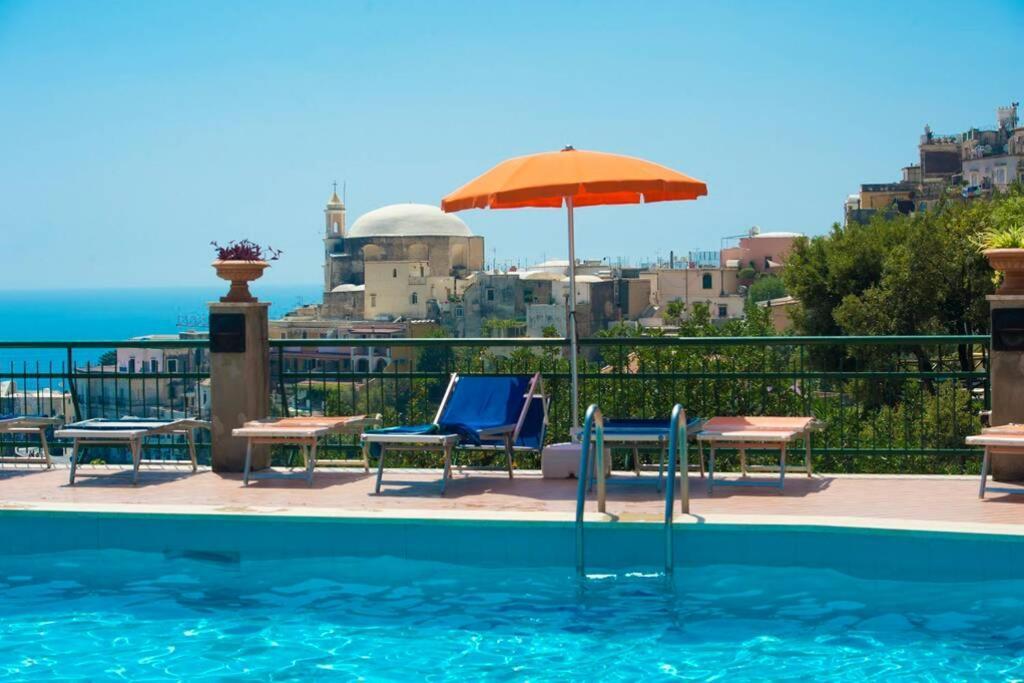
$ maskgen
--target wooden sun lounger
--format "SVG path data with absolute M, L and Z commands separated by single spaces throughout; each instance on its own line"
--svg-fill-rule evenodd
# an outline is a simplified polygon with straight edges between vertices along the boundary
M 141 456 L 142 442 L 146 437 L 165 435 L 185 435 L 191 459 L 171 461 L 165 460 L 144 461 L 148 464 L 190 464 L 194 473 L 197 469 L 197 464 L 194 434 L 195 429 L 210 429 L 211 425 L 206 421 L 190 419 L 166 420 L 168 421 L 125 418 L 117 420 L 92 419 L 70 424 L 55 432 L 55 436 L 62 438 L 70 438 L 73 442 L 69 480 L 70 485 L 74 486 L 80 448 L 98 445 L 113 445 L 127 447 L 131 452 L 133 464 L 132 484 L 136 484 L 140 465 L 144 462 Z
M 247 439 L 247 444 L 243 483 L 247 487 L 250 479 L 291 478 L 304 478 L 311 486 L 316 465 L 318 444 L 322 437 L 333 434 L 361 434 L 364 430 L 380 427 L 381 415 L 370 416 L 358 415 L 334 417 L 297 417 L 251 421 L 232 431 L 233 436 Z M 257 444 L 278 445 L 300 445 L 304 460 L 304 472 L 286 473 L 269 470 L 256 472 L 251 471 L 252 449 Z M 360 465 L 369 473 L 368 444 L 364 444 L 361 460 L 347 461 L 335 461 L 331 464 Z
M 709 443 L 708 494 L 713 494 L 715 482 L 714 474 L 716 448 L 726 447 L 738 450 L 740 455 L 741 480 L 718 481 L 719 486 L 765 486 L 783 489 L 786 470 L 786 456 L 789 443 L 802 438 L 805 446 L 805 470 L 808 477 L 813 474 L 811 459 L 810 432 L 820 428 L 820 423 L 812 417 L 715 417 L 706 422 L 697 437 L 698 441 Z M 762 480 L 747 480 L 748 469 L 745 452 L 750 449 L 764 449 L 779 450 L 778 481 Z
M 44 464 L 48 470 L 53 466 L 46 432 L 48 428 L 55 427 L 61 424 L 62 420 L 58 418 L 30 416 L 15 416 L 0 419 L 0 434 L 37 434 L 40 442 L 41 455 L 37 456 L 11 457 L 0 457 L 0 464 Z
M 969 445 L 984 446 L 984 454 L 980 477 L 979 498 L 984 498 L 986 491 L 1014 494 L 1024 494 L 1024 487 L 1011 488 L 1005 487 L 987 487 L 987 481 L 991 468 L 991 454 L 1024 456 L 1024 424 L 1009 424 L 1004 426 L 991 427 L 983 429 L 981 434 L 969 436 L 964 441 Z

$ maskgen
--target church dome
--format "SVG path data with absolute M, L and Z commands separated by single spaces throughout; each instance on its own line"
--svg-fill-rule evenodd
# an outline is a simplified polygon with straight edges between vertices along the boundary
M 366 213 L 357 219 L 348 230 L 346 237 L 352 238 L 377 237 L 432 236 L 471 237 L 473 234 L 465 223 L 454 215 L 442 212 L 438 206 L 408 203 L 385 206 Z

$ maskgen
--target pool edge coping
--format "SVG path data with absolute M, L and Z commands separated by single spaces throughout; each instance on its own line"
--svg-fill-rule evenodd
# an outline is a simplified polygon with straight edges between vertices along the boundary
M 392 510 L 309 507 L 141 504 L 52 503 L 0 501 L 0 516 L 5 512 L 155 516 L 267 517 L 280 519 L 363 520 L 429 522 L 457 522 L 571 524 L 576 520 L 574 514 L 566 512 L 539 511 L 533 512 L 498 510 L 444 510 L 414 509 Z M 842 528 L 872 530 L 994 535 L 999 536 L 1024 536 L 1024 524 L 969 522 L 899 518 L 884 518 L 812 515 L 711 513 L 702 515 L 676 513 L 672 524 L 679 526 L 761 526 Z M 587 525 L 663 525 L 663 518 L 656 514 L 635 514 L 613 515 L 587 511 L 583 517 Z

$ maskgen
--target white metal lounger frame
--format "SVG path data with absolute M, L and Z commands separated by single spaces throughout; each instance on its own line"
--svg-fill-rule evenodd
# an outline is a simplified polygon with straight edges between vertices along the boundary
M 202 420 L 182 419 L 165 422 L 151 422 L 139 421 L 136 427 L 131 427 L 131 421 L 114 421 L 98 419 L 84 421 L 98 426 L 106 422 L 112 425 L 110 429 L 95 428 L 76 428 L 80 423 L 74 423 L 56 432 L 57 437 L 73 439 L 73 445 L 70 465 L 69 484 L 74 486 L 80 450 L 84 447 L 102 445 L 128 447 L 132 456 L 133 466 L 132 483 L 137 484 L 139 469 L 141 464 L 190 464 L 193 472 L 197 471 L 197 464 L 194 434 L 195 429 L 210 429 L 210 423 Z M 189 451 L 190 460 L 142 460 L 142 442 L 146 437 L 175 434 L 185 436 Z
M 47 470 L 53 467 L 46 430 L 61 424 L 62 420 L 58 418 L 26 416 L 17 416 L 0 420 L 0 434 L 37 434 L 40 442 L 41 456 L 11 457 L 0 457 L 0 466 L 6 463 L 15 464 L 44 464 Z
M 375 487 L 375 493 L 380 493 L 384 468 L 385 455 L 387 451 L 437 451 L 443 453 L 444 464 L 439 493 L 444 494 L 448 479 L 452 478 L 452 451 L 460 445 L 460 436 L 453 434 L 437 434 L 363 433 L 362 438 L 365 444 L 378 444 L 380 449 Z M 543 391 L 543 383 L 540 373 L 534 373 L 528 387 L 524 405 L 516 423 L 498 426 L 478 432 L 481 439 L 502 439 L 505 444 L 499 448 L 505 452 L 509 479 L 513 477 L 513 456 L 516 449 L 514 445 L 525 422 L 533 399 L 539 396 L 544 402 L 544 421 L 547 425 L 547 401 Z M 458 373 L 453 373 L 432 424 L 438 424 L 442 416 L 459 377 Z M 482 449 L 478 445 L 471 448 Z
M 246 438 L 247 442 L 245 462 L 243 470 L 243 485 L 248 486 L 250 480 L 265 479 L 290 479 L 301 478 L 306 480 L 310 487 L 313 483 L 313 475 L 317 462 L 319 438 L 333 434 L 357 434 L 366 427 L 380 426 L 382 419 L 380 413 L 370 416 L 365 416 L 357 423 L 344 424 L 341 428 L 323 427 L 310 427 L 303 429 L 289 428 L 276 432 L 272 431 L 272 423 L 262 428 L 252 428 L 248 425 L 233 430 L 232 434 L 236 437 Z M 298 472 L 252 471 L 251 467 L 253 446 L 258 444 L 273 445 L 300 445 L 304 463 L 303 470 Z M 350 460 L 334 461 L 334 464 L 361 465 L 366 473 L 370 471 L 366 444 L 363 445 L 362 460 Z

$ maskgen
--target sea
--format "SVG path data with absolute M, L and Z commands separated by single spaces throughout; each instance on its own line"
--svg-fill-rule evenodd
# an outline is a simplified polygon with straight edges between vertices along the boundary
M 226 293 L 226 284 L 220 283 L 204 287 L 32 290 L 0 290 L 0 342 L 35 341 L 118 341 L 149 334 L 172 334 L 189 330 L 206 330 L 209 303 Z M 283 285 L 252 283 L 251 290 L 258 299 L 270 303 L 270 318 L 278 318 L 298 305 L 321 302 L 322 284 Z M 67 359 L 65 350 L 11 348 L 0 346 L 0 374 L 21 371 L 26 364 L 30 370 L 39 362 L 44 369 L 51 362 L 56 366 Z M 97 361 L 105 349 L 79 349 L 74 352 L 75 365 Z

